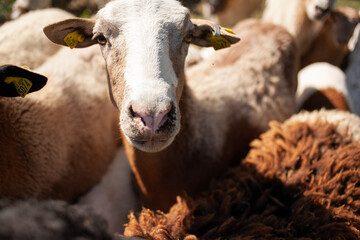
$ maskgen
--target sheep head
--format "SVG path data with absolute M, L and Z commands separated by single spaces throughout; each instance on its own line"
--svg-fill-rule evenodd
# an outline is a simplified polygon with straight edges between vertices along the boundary
M 333 42 L 338 46 L 347 46 L 351 37 L 353 36 L 354 31 L 356 27 L 360 21 L 360 17 L 359 12 L 357 9 L 349 7 L 345 7 L 343 6 L 331 12 L 330 20 L 332 21 L 332 34 Z
M 111 2 L 98 12 L 95 20 L 74 18 L 50 25 L 43 29 L 49 39 L 58 44 L 66 45 L 67 40 L 74 47 L 85 47 L 97 43 L 101 46 L 102 53 L 106 62 L 107 68 L 110 92 L 113 102 L 120 111 L 120 128 L 127 141 L 140 150 L 147 152 L 158 152 L 170 145 L 180 130 L 180 115 L 179 103 L 182 95 L 185 78 L 184 71 L 184 64 L 189 44 L 193 43 L 200 46 L 208 47 L 218 43 L 214 35 L 214 24 L 204 20 L 191 20 L 189 11 L 176 0 L 136 0 L 132 1 L 120 0 Z M 220 28 L 216 31 L 222 45 L 228 46 L 239 41 L 238 37 L 225 29 Z
M 327 18 L 329 16 L 330 10 L 334 7 L 336 0 L 305 0 L 304 3 L 305 1 L 306 10 L 308 18 L 313 21 L 319 20 L 323 20 Z

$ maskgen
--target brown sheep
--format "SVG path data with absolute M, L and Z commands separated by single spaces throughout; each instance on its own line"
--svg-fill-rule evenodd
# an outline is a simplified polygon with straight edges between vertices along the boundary
M 188 199 L 184 200 L 178 199 L 178 203 L 173 206 L 167 215 L 161 212 L 153 213 L 145 208 L 137 221 L 133 214 L 124 232 L 125 236 L 135 236 L 153 240 L 164 239 L 168 240 L 179 239 L 331 239 L 360 239 L 360 231 L 360 118 L 350 113 L 335 110 L 329 111 L 322 110 L 309 113 L 304 112 L 294 116 L 284 123 L 272 122 L 269 130 L 251 144 L 252 148 L 241 164 L 230 169 L 218 180 L 212 182 L 210 189 L 204 192 L 201 197 L 194 200 Z
M 203 0 L 201 3 L 202 13 L 204 17 L 225 26 L 229 27 L 233 26 L 240 21 L 253 16 L 257 11 L 260 12 L 262 8 L 264 0 L 250 0 L 252 1 L 244 0 Z
M 71 202 L 87 191 L 101 179 L 116 152 L 117 123 L 118 113 L 109 100 L 107 86 L 105 66 L 99 49 L 95 47 L 87 50 L 78 50 L 62 49 L 50 58 L 35 71 L 48 77 L 47 85 L 39 91 L 28 95 L 24 98 L 12 98 L 0 97 L 0 195 L 17 198 L 21 198 L 29 196 L 42 199 L 52 198 L 65 200 Z
M 359 10 L 349 7 L 340 7 L 330 11 L 330 16 L 325 22 L 323 27 L 306 54 L 303 55 L 301 59 L 301 64 L 300 69 L 312 63 L 319 62 L 327 62 L 340 68 L 345 69 L 347 64 L 347 59 L 350 53 L 348 43 L 354 32 L 355 28 L 360 21 Z

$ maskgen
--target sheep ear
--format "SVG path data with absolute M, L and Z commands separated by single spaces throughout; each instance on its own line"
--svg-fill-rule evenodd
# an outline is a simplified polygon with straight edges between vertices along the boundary
M 200 19 L 191 19 L 194 26 L 191 43 L 200 46 L 204 47 L 208 47 L 212 46 L 216 50 L 228 47 L 240 41 L 240 39 L 231 29 L 224 28 L 219 25 L 206 20 Z
M 57 44 L 67 46 L 71 48 L 82 48 L 90 46 L 97 43 L 97 41 L 92 39 L 93 35 L 92 32 L 95 24 L 95 20 L 91 19 L 79 18 L 73 18 L 62 21 L 46 26 L 43 30 L 46 36 L 53 42 Z
M 37 91 L 44 87 L 47 82 L 47 78 L 44 76 L 36 73 L 29 70 L 24 67 L 20 67 L 12 65 L 4 65 L 0 67 L 0 96 L 7 97 L 16 97 L 18 96 L 25 97 L 25 95 L 31 92 Z

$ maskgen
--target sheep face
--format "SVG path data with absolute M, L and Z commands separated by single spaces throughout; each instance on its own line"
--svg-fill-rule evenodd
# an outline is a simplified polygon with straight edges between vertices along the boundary
M 184 63 L 189 44 L 184 39 L 192 27 L 188 11 L 177 2 L 169 2 L 159 1 L 155 4 L 147 4 L 132 3 L 128 1 L 111 2 L 107 7 L 99 11 L 93 32 L 94 36 L 99 42 L 106 62 L 114 100 L 120 111 L 120 124 L 122 132 L 131 144 L 144 151 L 159 151 L 170 144 L 180 129 L 180 119 L 179 102 L 182 91 L 184 77 L 183 73 Z
M 180 121 L 181 117 L 179 105 L 184 84 L 184 64 L 190 41 L 200 46 L 212 46 L 211 35 L 214 31 L 213 24 L 203 20 L 191 21 L 188 9 L 184 8 L 177 0 L 136 0 L 132 1 L 120 0 L 111 2 L 98 12 L 96 20 L 71 19 L 45 27 L 44 32 L 53 42 L 64 45 L 64 36 L 75 30 L 82 34 L 83 40 L 76 47 L 84 47 L 99 42 L 107 67 L 110 91 L 113 102 L 120 111 L 120 128 L 127 141 L 140 150 L 148 152 L 155 152 L 160 151 L 170 145 L 180 130 Z M 234 43 L 240 40 L 236 36 L 221 29 L 221 36 L 230 43 Z
M 306 10 L 308 18 L 313 21 L 325 19 L 329 14 L 331 9 L 334 7 L 336 0 L 305 0 Z
M 347 46 L 348 43 L 353 34 L 355 28 L 360 21 L 360 17 L 359 12 L 357 9 L 349 7 L 339 7 L 337 10 L 332 12 L 331 15 L 333 25 L 332 26 L 332 39 L 334 43 L 338 46 Z

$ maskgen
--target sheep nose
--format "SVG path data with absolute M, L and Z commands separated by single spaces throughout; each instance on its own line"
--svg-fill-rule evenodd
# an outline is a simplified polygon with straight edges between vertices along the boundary
M 330 10 L 330 8 L 325 8 L 318 6 L 315 7 L 315 8 L 318 13 L 322 15 L 323 15 L 327 14 Z
M 138 124 L 140 123 L 140 120 L 144 126 L 150 129 L 154 134 L 169 118 L 169 114 L 171 110 L 172 106 L 171 104 L 167 105 L 164 109 L 163 107 L 160 111 L 147 111 L 146 108 L 133 103 L 131 106 L 131 111 L 133 115 L 133 121 Z

